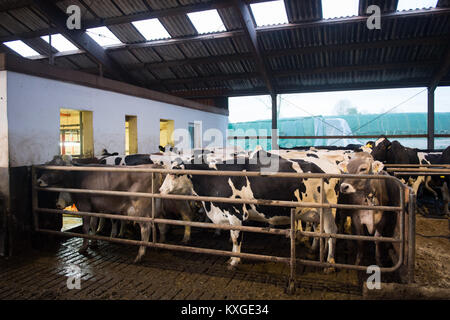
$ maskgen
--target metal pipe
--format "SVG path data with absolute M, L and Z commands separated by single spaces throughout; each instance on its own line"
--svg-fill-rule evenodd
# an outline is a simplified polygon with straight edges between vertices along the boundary
M 409 172 L 394 172 L 394 176 L 405 176 L 409 175 L 418 176 L 440 176 L 449 175 L 450 173 L 442 172 L 411 172 L 407 171 Z
M 324 209 L 322 206 L 319 210 L 320 224 L 320 234 L 324 234 Z M 320 258 L 320 262 L 324 262 L 324 239 L 325 238 L 321 237 L 319 238 L 320 246 L 319 256 Z M 320 199 L 320 203 L 324 205 L 324 180 L 322 177 L 320 180 L 320 195 L 319 193 Z
M 450 169 L 446 169 L 442 168 L 441 169 L 429 168 L 386 168 L 386 171 L 389 172 L 422 172 L 426 173 L 433 172 L 439 172 L 445 174 L 450 174 Z
M 344 178 L 353 179 L 357 178 L 366 179 L 386 179 L 397 180 L 393 177 L 388 175 L 351 174 L 339 174 L 317 173 L 304 173 L 282 172 L 269 172 L 259 171 L 255 172 L 243 171 L 227 171 L 205 170 L 164 169 L 146 168 L 145 165 L 132 167 L 122 167 L 102 165 L 103 166 L 91 166 L 87 167 L 83 166 L 48 166 L 40 165 L 35 167 L 42 170 L 71 171 L 114 172 L 140 172 L 185 175 L 197 175 L 220 176 L 233 176 L 256 177 L 279 178 L 306 178 L 310 179 L 331 178 Z
M 152 218 L 152 237 L 153 243 L 156 243 L 157 241 L 156 233 L 155 218 L 155 199 L 153 196 L 151 199 Z M 151 188 L 152 193 L 154 193 L 154 173 L 152 173 Z
M 369 236 L 349 235 L 343 234 L 325 233 L 321 233 L 305 231 L 296 231 L 301 235 L 303 235 L 308 237 L 327 238 L 331 238 L 347 240 L 353 240 L 370 241 L 391 242 L 401 242 L 402 240 L 398 238 L 390 237 L 381 237 Z
M 236 199 L 217 197 L 194 196 L 167 194 L 167 195 L 138 192 L 114 191 L 104 190 L 82 189 L 48 187 L 44 188 L 35 188 L 38 190 L 52 192 L 63 192 L 85 194 L 90 194 L 112 196 L 124 196 L 152 198 L 170 199 L 179 200 L 187 200 L 226 203 L 241 204 L 251 204 L 269 206 L 287 207 L 326 208 L 358 209 L 374 210 L 395 211 L 403 210 L 401 207 L 381 206 L 355 205 L 334 204 L 324 203 L 324 204 L 308 202 L 299 202 L 275 200 L 242 199 Z
M 100 240 L 107 241 L 124 244 L 144 246 L 164 249 L 190 252 L 197 253 L 201 253 L 212 254 L 222 256 L 227 256 L 251 259 L 272 262 L 280 262 L 288 264 L 290 263 L 290 258 L 284 257 L 279 257 L 256 254 L 234 252 L 221 250 L 201 248 L 168 244 L 160 243 L 155 243 L 135 240 L 125 239 L 112 238 L 103 236 L 82 234 L 70 232 L 64 232 L 45 229 L 41 229 L 37 230 L 44 233 L 60 235 L 70 237 L 79 237 L 94 240 Z
M 295 284 L 296 262 L 296 230 L 295 209 L 293 208 L 291 209 L 290 222 L 290 272 L 290 276 L 288 288 L 291 294 L 295 291 Z
M 437 167 L 450 168 L 450 164 L 384 164 L 384 167 L 388 168 L 397 167 L 401 168 L 406 167 L 406 168 L 421 167 L 427 168 L 430 167 L 430 168 Z
M 279 136 L 278 139 L 301 139 L 299 140 L 306 139 L 366 139 L 379 138 L 381 135 L 328 135 L 326 136 Z M 386 138 L 427 138 L 427 134 L 409 134 L 407 135 L 385 135 Z M 270 139 L 273 137 L 271 136 L 228 136 L 227 139 Z M 450 137 L 450 134 L 436 134 L 435 137 L 446 138 Z M 430 148 L 431 150 L 434 148 Z
M 178 220 L 154 218 L 148 217 L 133 217 L 115 214 L 97 213 L 77 211 L 77 212 L 68 211 L 56 209 L 42 208 L 36 208 L 36 212 L 42 212 L 56 214 L 67 214 L 83 216 L 88 216 L 103 218 L 139 222 L 152 222 L 172 225 L 196 227 L 201 228 L 206 228 L 228 230 L 238 230 L 242 231 L 276 235 L 282 235 L 289 236 L 289 230 L 287 229 L 265 228 L 261 227 L 239 226 L 226 225 L 209 223 Z
M 415 233 L 416 217 L 415 215 L 416 199 L 415 195 L 410 191 L 408 209 L 409 213 L 409 223 L 408 246 L 409 244 L 408 251 L 408 283 L 415 283 Z

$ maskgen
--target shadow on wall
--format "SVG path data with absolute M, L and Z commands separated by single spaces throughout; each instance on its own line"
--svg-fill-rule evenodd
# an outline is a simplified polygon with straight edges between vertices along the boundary
M 10 168 L 9 177 L 10 175 L 10 213 L 6 222 L 7 231 L 9 235 L 9 250 L 8 255 L 16 255 L 33 248 L 36 249 L 40 248 L 43 244 L 54 241 L 55 237 L 51 235 L 37 234 L 33 232 L 34 228 L 32 209 L 31 176 L 31 167 L 26 166 Z M 40 228 L 60 231 L 62 227 L 62 215 L 43 213 L 39 213 L 38 219 Z M 55 208 L 57 197 L 57 193 L 43 192 L 38 192 L 39 202 L 39 207 L 46 208 Z
M 0 194 L 0 256 L 6 256 L 7 254 L 7 238 L 6 219 L 5 197 L 2 192 Z

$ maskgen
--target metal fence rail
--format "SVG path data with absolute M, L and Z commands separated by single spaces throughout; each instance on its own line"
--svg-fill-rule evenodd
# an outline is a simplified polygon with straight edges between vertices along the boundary
M 295 273 L 296 263 L 317 267 L 331 267 L 365 271 L 368 267 L 348 264 L 330 263 L 324 261 L 325 239 L 332 238 L 339 239 L 398 243 L 400 247 L 400 252 L 397 263 L 393 266 L 380 268 L 381 272 L 393 272 L 404 266 L 408 268 L 408 281 L 412 282 L 414 278 L 414 266 L 409 265 L 414 262 L 415 251 L 414 246 L 415 229 L 414 210 L 415 196 L 410 189 L 401 183 L 397 178 L 387 175 L 318 174 L 312 173 L 293 173 L 279 172 L 275 173 L 255 172 L 191 170 L 177 170 L 136 167 L 92 166 L 85 167 L 75 166 L 32 166 L 32 196 L 34 227 L 37 232 L 96 240 L 102 240 L 119 243 L 166 249 L 218 255 L 268 261 L 284 262 L 290 265 L 289 292 L 295 291 Z M 156 173 L 163 174 L 177 174 L 227 176 L 236 176 L 278 178 L 297 178 L 320 179 L 320 203 L 312 203 L 262 199 L 233 199 L 221 197 L 192 196 L 154 193 L 155 177 Z M 286 229 L 243 226 L 236 226 L 199 222 L 155 218 L 155 198 L 166 199 L 261 205 L 268 206 L 290 207 L 290 228 Z M 277 235 L 283 235 L 290 238 L 290 257 L 283 257 L 218 250 L 161 243 L 157 243 L 155 224 L 159 223 L 173 225 L 229 230 L 236 230 Z M 134 192 L 48 187 L 44 188 L 37 186 L 37 170 L 79 171 L 104 172 L 133 172 L 152 173 L 152 193 Z M 151 198 L 152 206 L 152 217 L 133 217 L 122 215 L 104 213 L 84 212 L 71 212 L 63 210 L 38 207 L 38 191 L 78 193 L 95 195 Z M 151 242 L 115 238 L 43 229 L 39 227 L 38 212 L 54 214 L 74 214 L 84 217 L 96 217 L 138 222 L 146 222 L 151 223 L 153 236 Z M 382 206 L 352 205 L 325 203 L 324 179 L 344 178 L 372 179 L 388 179 L 393 181 L 398 185 L 400 206 Z M 400 233 L 392 237 L 378 237 L 324 233 L 324 209 L 357 209 L 391 211 L 399 213 Z M 296 259 L 295 248 L 296 233 L 308 237 L 319 238 L 320 247 L 319 254 L 319 261 Z M 295 208 L 319 208 L 320 232 L 309 232 L 296 229 Z M 404 195 L 405 189 L 409 190 L 409 202 L 407 207 Z M 409 228 L 406 233 L 405 223 Z

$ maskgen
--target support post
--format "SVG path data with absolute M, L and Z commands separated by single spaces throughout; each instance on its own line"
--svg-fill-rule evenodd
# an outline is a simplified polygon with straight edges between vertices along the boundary
M 427 121 L 427 149 L 432 150 L 434 149 L 434 131 L 435 127 L 434 118 L 435 114 L 434 101 L 434 96 L 435 88 L 429 87 L 428 90 L 428 100 Z
M 291 295 L 295 293 L 296 286 L 295 282 L 296 266 L 296 252 L 295 248 L 296 236 L 296 229 L 295 212 L 295 208 L 291 208 L 290 225 L 290 249 L 291 253 L 290 260 L 290 276 L 286 290 L 287 290 L 287 293 Z
M 31 185 L 32 183 L 32 210 L 34 227 L 34 231 L 37 231 L 39 228 L 38 211 L 37 213 L 38 205 L 38 197 L 36 187 L 35 189 L 37 178 L 36 169 L 33 165 L 31 171 L 32 180 Z
M 272 99 L 272 129 L 271 140 L 272 150 L 277 150 L 278 148 L 278 141 L 277 118 L 277 96 L 278 95 L 275 94 L 271 95 Z
M 325 239 L 321 237 L 320 239 L 319 237 L 320 251 L 320 262 L 324 262 L 325 241 Z M 324 209 L 322 206 L 319 210 L 320 218 L 320 225 L 319 229 L 321 234 L 325 233 L 324 232 Z M 320 180 L 320 203 L 324 205 L 325 200 L 324 185 L 324 180 L 322 177 Z
M 408 253 L 408 283 L 411 284 L 415 282 L 415 236 L 416 218 L 415 214 L 416 210 L 416 195 L 410 192 L 408 202 L 408 216 L 409 220 L 408 231 L 409 232 L 408 237 L 408 246 L 409 244 Z
M 152 237 L 153 243 L 155 243 L 157 242 L 156 233 L 156 228 L 154 220 L 155 218 L 155 198 L 153 197 L 151 198 L 152 212 Z M 151 189 L 152 195 L 155 191 L 154 189 L 155 183 L 155 173 L 152 173 L 152 178 Z

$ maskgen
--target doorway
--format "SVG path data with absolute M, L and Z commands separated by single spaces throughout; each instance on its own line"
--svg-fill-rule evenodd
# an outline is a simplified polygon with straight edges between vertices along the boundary
M 137 132 L 137 116 L 133 116 L 127 115 L 125 117 L 125 154 L 127 155 L 132 154 L 136 154 L 138 153 Z
M 172 146 L 173 148 L 174 144 L 173 138 L 174 128 L 174 120 L 162 119 L 160 119 L 160 146 L 164 147 L 168 145 Z

